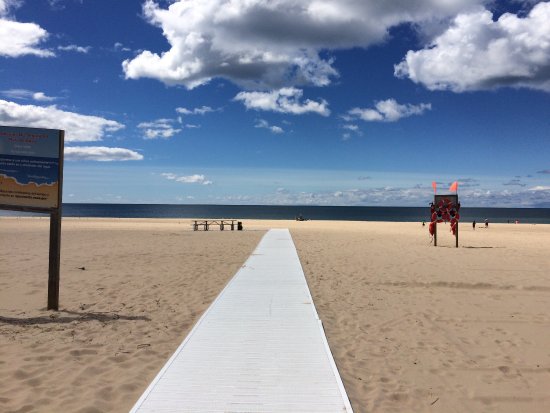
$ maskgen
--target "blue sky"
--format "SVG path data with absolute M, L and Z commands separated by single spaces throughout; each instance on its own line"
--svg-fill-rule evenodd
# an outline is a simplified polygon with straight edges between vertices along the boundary
M 0 125 L 66 129 L 64 202 L 79 202 L 356 205 L 425 206 L 432 196 L 431 182 L 435 180 L 443 193 L 457 179 L 463 206 L 550 207 L 550 1 L 419 0 L 390 2 L 343 0 L 182 0 L 178 1 L 48 0 L 0 0 Z

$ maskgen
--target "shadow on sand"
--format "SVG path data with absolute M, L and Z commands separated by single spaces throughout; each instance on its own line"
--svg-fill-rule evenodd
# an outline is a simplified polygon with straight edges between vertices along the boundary
M 462 245 L 458 247 L 460 248 L 473 249 L 502 249 L 506 247 L 500 246 L 495 247 L 493 246 L 462 246 Z M 447 248 L 456 249 L 456 247 L 455 246 L 447 245 L 438 245 L 437 248 Z
M 132 321 L 137 320 L 146 321 L 150 321 L 150 318 L 143 316 L 122 315 L 114 312 L 78 312 L 66 310 L 61 310 L 57 313 L 54 313 L 47 316 L 31 317 L 27 318 L 7 317 L 0 316 L 0 323 L 15 325 L 22 325 L 59 324 L 70 323 L 74 322 L 97 321 L 104 323 L 106 323 L 118 320 L 128 320 Z M 60 316 L 61 312 L 68 316 Z
M 486 249 L 499 248 L 503 248 L 505 247 L 501 247 L 485 246 L 461 246 L 462 248 L 475 249 Z

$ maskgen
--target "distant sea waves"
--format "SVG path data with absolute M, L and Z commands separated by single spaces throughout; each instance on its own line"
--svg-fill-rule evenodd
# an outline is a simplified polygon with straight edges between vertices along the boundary
M 63 204 L 63 217 L 100 217 L 123 218 L 224 218 L 247 219 L 272 219 L 291 220 L 301 215 L 306 219 L 317 220 L 392 221 L 396 222 L 429 221 L 429 207 L 379 207 L 313 206 L 278 206 L 228 205 L 180 205 L 158 204 L 71 204 Z M 543 223 L 550 224 L 550 208 L 472 208 L 462 207 L 461 212 L 461 221 L 466 222 L 475 220 L 479 222 L 487 219 L 491 222 L 512 223 L 517 220 L 521 223 Z M 0 215 L 29 215 L 20 212 L 0 211 Z

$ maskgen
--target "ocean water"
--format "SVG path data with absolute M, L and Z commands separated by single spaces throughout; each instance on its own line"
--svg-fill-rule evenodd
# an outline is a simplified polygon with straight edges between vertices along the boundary
M 307 219 L 314 220 L 324 220 L 418 222 L 430 220 L 430 207 L 402 207 L 338 206 L 279 206 L 257 205 L 183 205 L 161 204 L 96 204 L 68 203 L 63 205 L 63 217 L 100 217 L 123 218 L 201 218 L 268 219 L 291 220 L 300 215 Z M 462 207 L 460 213 L 462 222 L 475 221 L 482 222 L 487 219 L 491 222 L 500 223 L 513 222 L 518 219 L 522 223 L 529 223 L 534 224 L 541 223 L 550 224 L 550 208 L 474 208 Z M 22 216 L 31 214 L 12 211 L 0 211 L 0 215 Z

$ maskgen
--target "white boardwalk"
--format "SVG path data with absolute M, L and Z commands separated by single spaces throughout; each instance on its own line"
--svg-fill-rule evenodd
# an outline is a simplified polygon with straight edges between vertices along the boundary
M 255 412 L 320 413 L 353 412 L 327 343 L 322 326 L 315 309 L 289 230 L 270 230 L 263 238 L 254 252 L 212 304 L 137 402 L 131 412 L 225 412 Z

